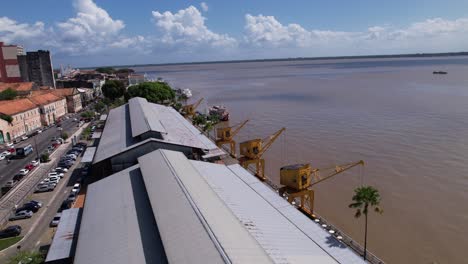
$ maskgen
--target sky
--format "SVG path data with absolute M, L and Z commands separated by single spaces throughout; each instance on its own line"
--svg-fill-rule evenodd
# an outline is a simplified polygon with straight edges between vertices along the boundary
M 238 0 L 234 1 L 222 0 L 186 1 L 178 0 L 43 0 L 38 1 L 24 0 L 5 0 L 0 10 L 0 40 L 8 44 L 19 44 L 30 50 L 51 50 L 55 68 L 61 64 L 79 67 L 113 65 L 151 64 L 205 61 L 307 57 L 366 55 L 468 51 L 468 1 L 464 0 L 412 0 L 377 1 L 373 0 Z

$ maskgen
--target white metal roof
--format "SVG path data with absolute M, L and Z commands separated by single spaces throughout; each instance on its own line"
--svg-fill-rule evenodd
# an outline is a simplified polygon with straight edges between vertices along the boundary
M 145 133 L 149 131 L 154 131 L 162 133 L 166 133 L 166 131 L 159 119 L 159 114 L 157 111 L 153 111 L 153 109 L 158 109 L 155 107 L 151 107 L 145 98 L 136 97 L 129 100 L 130 116 L 132 132 L 132 136 L 136 137 Z M 162 106 L 156 105 L 162 107 Z
M 148 195 L 165 249 L 169 263 L 271 263 L 271 260 L 262 248 L 226 206 L 182 153 L 165 150 L 158 150 L 142 156 L 138 159 Z
M 92 162 L 96 151 L 96 147 L 88 147 L 83 155 L 82 159 L 81 160 L 82 163 L 90 163 Z
M 276 263 L 365 263 L 358 255 L 335 239 L 325 230 L 320 227 L 279 196 L 276 192 L 269 188 L 237 164 L 229 166 L 196 161 L 190 161 L 217 194 L 226 204 L 267 252 Z M 331 246 L 329 241 L 333 241 L 341 246 Z
M 51 245 L 48 251 L 47 256 L 45 261 L 49 262 L 67 259 L 72 258 L 74 252 L 73 245 L 76 241 L 78 234 L 76 232 L 79 225 L 80 212 L 80 208 L 73 208 L 66 210 L 62 211 L 60 221 L 56 231 Z
M 74 262 L 76 264 L 103 263 L 121 264 L 136 263 L 167 263 L 157 227 L 145 190 L 145 186 L 137 165 L 136 165 L 92 184 L 88 186 L 85 205 L 83 213 Z

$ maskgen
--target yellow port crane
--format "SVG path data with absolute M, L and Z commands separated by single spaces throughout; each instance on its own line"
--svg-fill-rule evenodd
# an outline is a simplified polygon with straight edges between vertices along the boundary
M 187 118 L 189 117 L 191 118 L 195 115 L 195 111 L 196 109 L 201 103 L 204 99 L 205 98 L 200 98 L 196 103 L 192 104 L 190 104 L 183 106 L 182 110 L 182 114 Z
M 235 142 L 233 139 L 236 134 L 244 127 L 249 120 L 245 120 L 245 121 L 239 124 L 229 127 L 225 127 L 217 128 L 217 135 L 216 146 L 221 147 L 225 144 L 230 144 L 230 150 L 231 156 L 235 157 L 236 155 L 236 149 Z
M 298 206 L 301 211 L 310 216 L 313 216 L 314 202 L 314 191 L 308 188 L 319 183 L 359 165 L 365 166 L 364 160 L 359 161 L 322 169 L 311 168 L 310 164 L 297 164 L 285 166 L 280 169 L 280 185 L 285 185 L 278 190 L 280 196 L 287 196 L 288 201 L 292 203 L 296 198 L 300 198 L 300 203 Z M 320 172 L 325 170 L 329 170 L 332 169 L 331 173 L 324 176 L 322 176 Z M 314 182 L 312 182 L 312 178 L 314 178 Z M 306 204 L 308 204 L 308 209 L 306 205 Z
M 248 168 L 249 164 L 254 164 L 256 167 L 256 176 L 263 181 L 267 179 L 264 175 L 265 165 L 265 161 L 261 157 L 266 151 L 281 134 L 286 128 L 283 128 L 278 131 L 267 138 L 262 140 L 263 139 L 255 139 L 247 141 L 240 143 L 240 153 L 242 157 L 239 159 L 240 163 L 244 168 Z

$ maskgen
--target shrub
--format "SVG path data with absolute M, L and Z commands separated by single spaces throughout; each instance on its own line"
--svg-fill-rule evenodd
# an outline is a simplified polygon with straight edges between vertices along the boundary
M 50 157 L 48 153 L 43 153 L 42 155 L 41 153 L 40 160 L 42 162 L 48 162 L 50 161 Z

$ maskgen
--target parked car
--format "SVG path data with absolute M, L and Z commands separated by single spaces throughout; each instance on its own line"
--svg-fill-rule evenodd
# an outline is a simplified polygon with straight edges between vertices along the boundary
M 29 172 L 29 170 L 27 169 L 21 169 L 19 173 L 19 174 L 23 175 L 27 175 Z
M 68 162 L 62 161 L 64 162 L 60 162 L 59 161 L 58 166 L 63 167 L 69 169 L 73 164 Z
M 25 166 L 25 169 L 29 171 L 30 171 L 35 168 L 34 165 L 30 164 L 29 164 Z
M 74 184 L 74 185 L 71 192 L 74 193 L 79 193 L 81 186 L 79 183 L 78 183 Z
M 31 211 L 21 211 L 16 213 L 14 213 L 16 214 L 12 216 L 8 219 L 11 221 L 23 219 L 30 218 L 33 216 L 33 212 Z
M 17 225 L 12 225 L 14 226 L 9 226 L 3 230 L 0 231 L 0 238 L 5 238 L 14 237 L 20 235 L 22 230 L 21 226 Z
M 15 186 L 18 182 L 19 181 L 14 180 L 11 180 L 7 181 L 5 185 L 4 186 L 4 187 L 11 188 Z
M 77 159 L 77 155 L 73 154 L 68 154 L 64 157 L 67 158 L 69 158 L 74 161 Z
M 7 150 L 8 151 L 3 151 L 0 155 L 2 155 L 6 157 L 7 156 L 11 155 L 11 152 Z
M 21 138 L 17 137 L 19 138 L 15 138 L 13 141 L 14 144 L 17 144 L 21 142 Z
M 68 169 L 66 168 L 58 167 L 53 170 L 54 171 L 60 173 L 64 173 L 68 172 Z
M 4 160 L 6 156 L 1 154 L 0 155 L 0 160 Z
M 21 139 L 21 141 L 24 141 L 28 139 L 28 137 L 26 136 L 22 136 Z
M 53 191 L 55 187 L 55 186 L 48 184 L 41 184 L 36 187 L 35 193 L 46 192 Z
M 70 193 L 70 194 L 67 199 L 66 201 L 69 201 L 74 202 L 76 200 L 77 194 L 75 193 Z
M 35 204 L 31 204 L 33 203 L 29 204 L 25 204 L 21 207 L 16 210 L 17 213 L 23 211 L 33 211 L 31 212 L 35 213 L 41 208 Z
M 46 179 L 50 180 L 47 182 L 49 183 L 53 183 L 58 184 L 60 180 L 60 177 L 56 176 L 53 176 Z
M 5 146 L 12 148 L 14 147 L 14 144 L 11 142 L 7 142 L 9 143 L 5 143 Z
M 26 204 L 33 203 L 31 204 L 36 204 L 40 209 L 43 205 L 40 201 L 32 200 L 30 201 Z
M 38 134 L 43 132 L 42 131 L 41 129 L 40 129 L 39 129 L 36 131 Z
M 61 207 L 59 208 L 59 212 L 64 211 L 62 210 L 70 209 L 73 204 L 73 201 L 65 200 L 64 202 L 63 200 Z
M 61 127 L 57 127 L 58 132 L 59 131 L 62 131 L 64 129 Z
M 16 174 L 15 176 L 14 174 L 13 180 L 16 181 L 20 181 L 23 177 L 24 179 L 24 175 L 20 174 Z
M 57 224 L 59 224 L 62 213 L 57 213 L 54 217 L 50 223 L 50 227 L 55 227 L 59 225 Z
M 35 167 L 37 167 L 40 163 L 40 161 L 38 160 L 35 160 L 31 161 L 31 164 Z
M 50 172 L 48 175 L 49 178 L 53 177 L 53 176 L 62 178 L 64 177 L 64 173 L 54 172 Z

